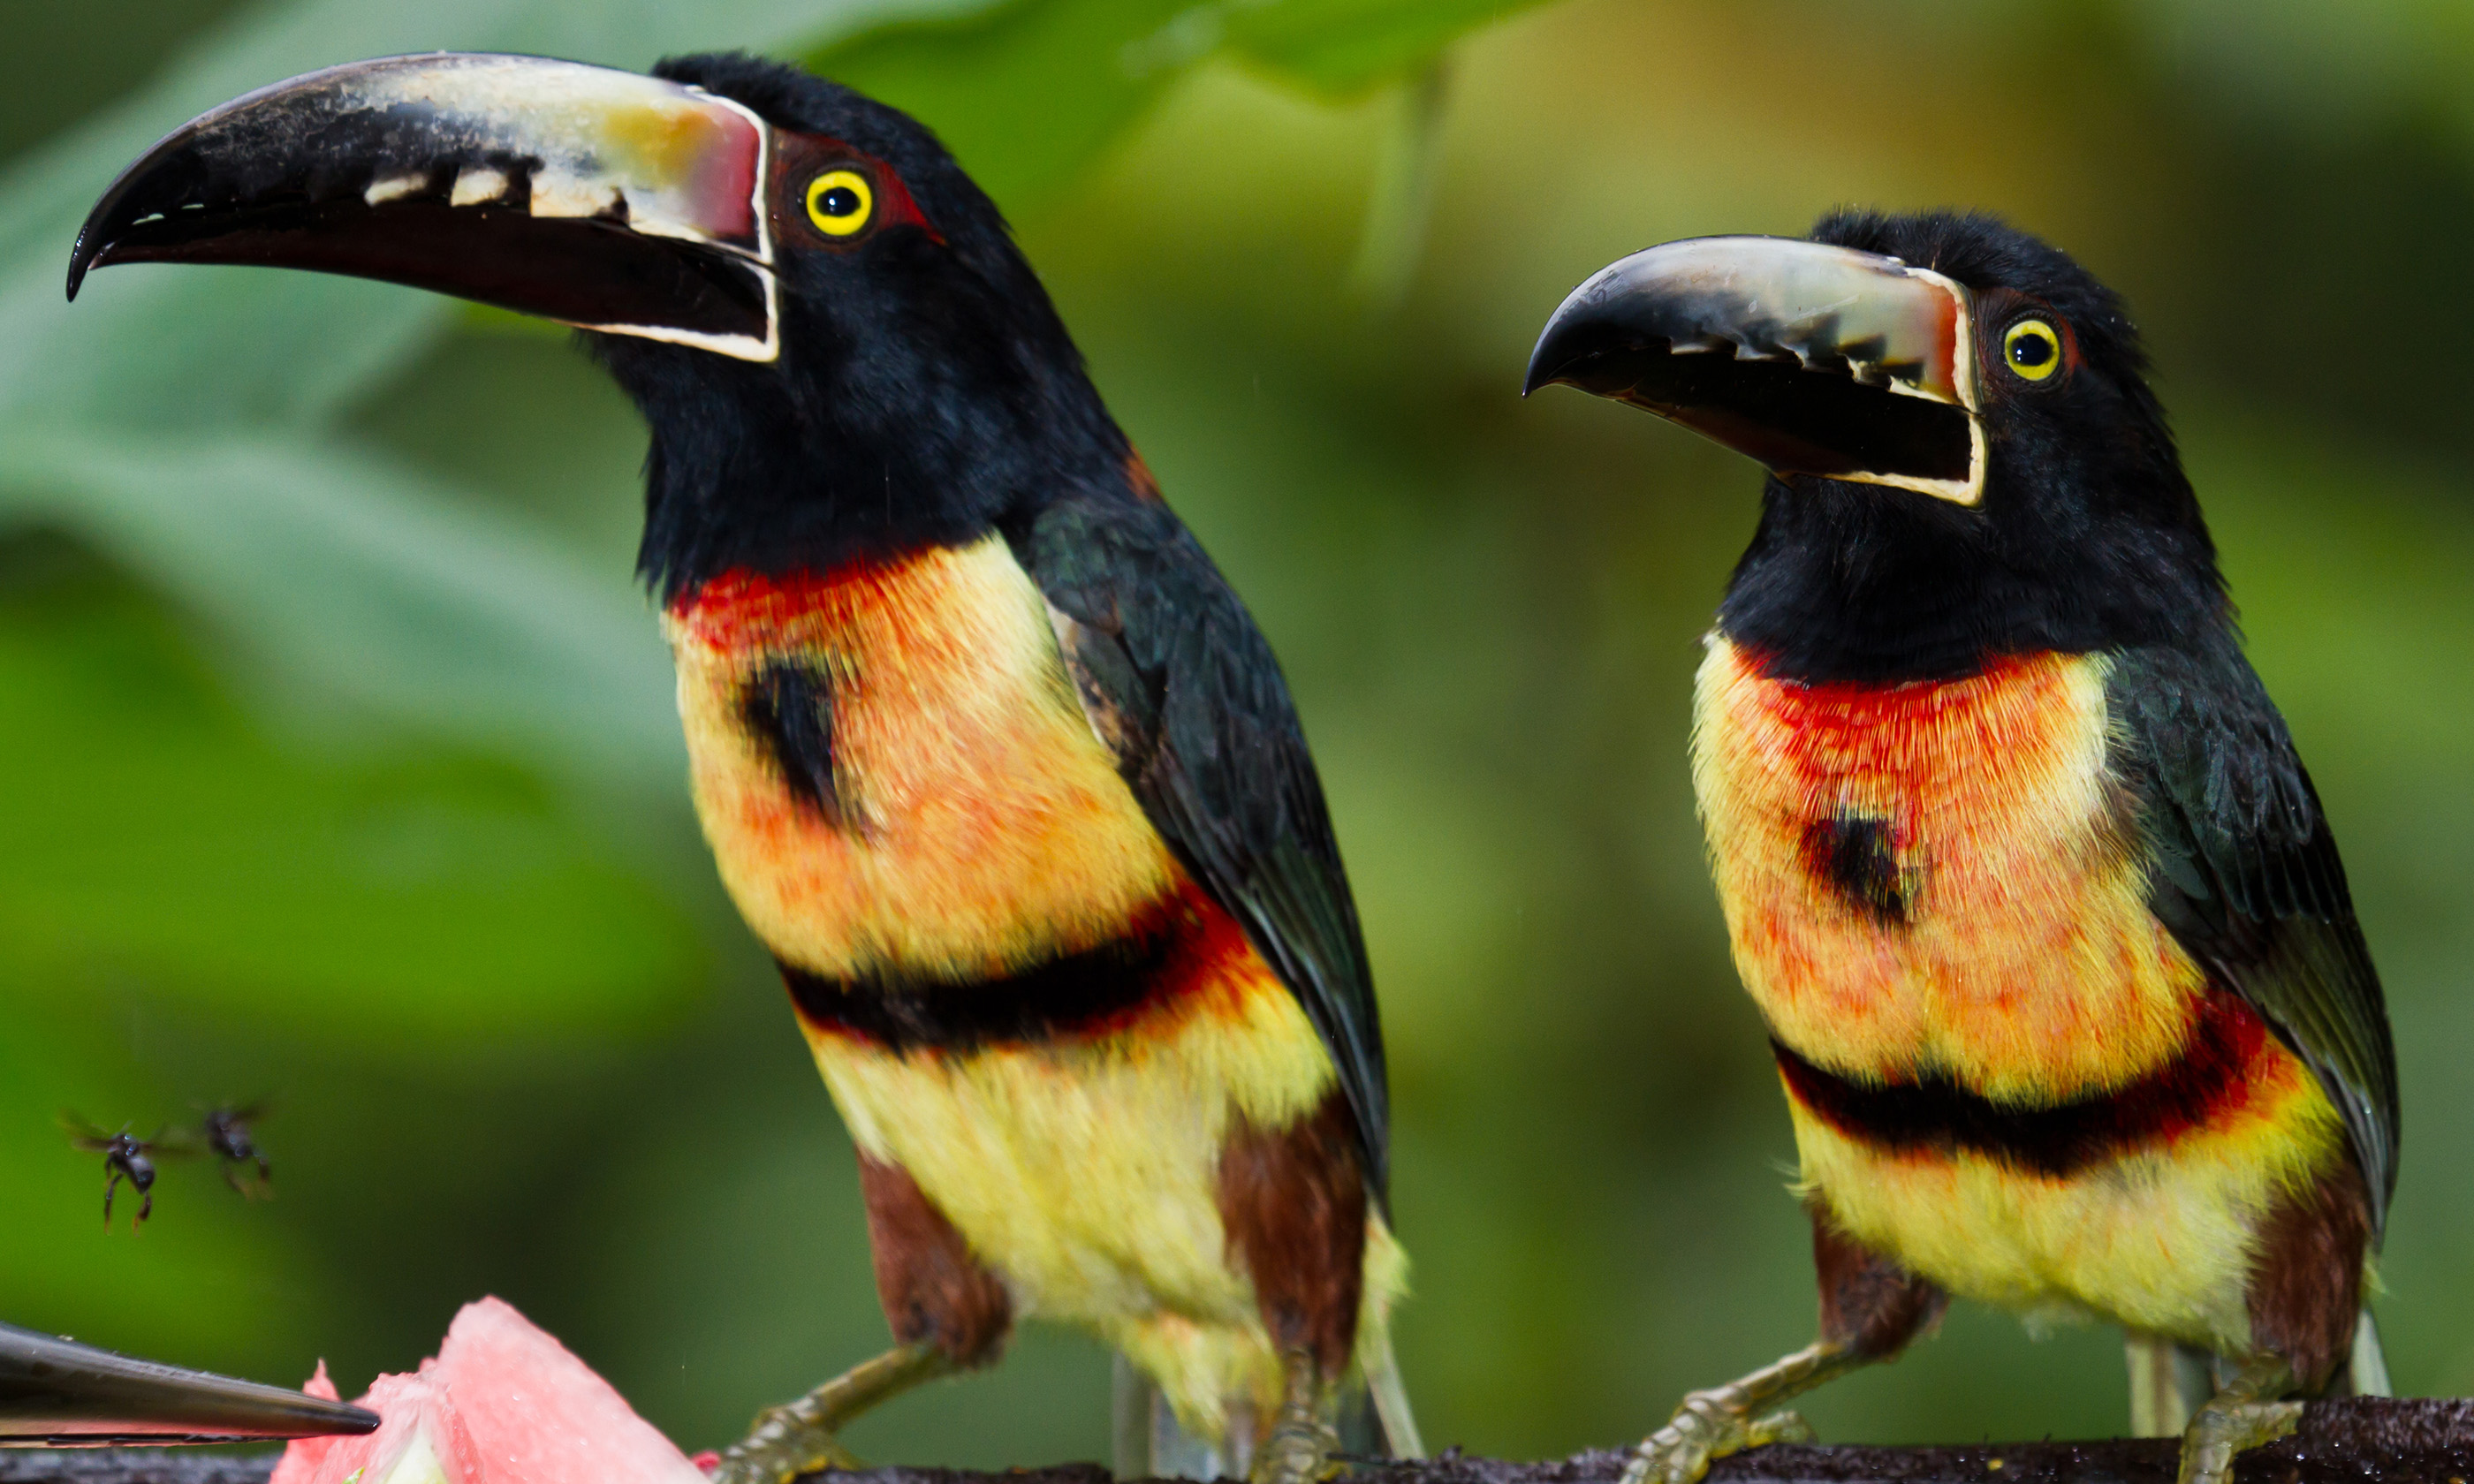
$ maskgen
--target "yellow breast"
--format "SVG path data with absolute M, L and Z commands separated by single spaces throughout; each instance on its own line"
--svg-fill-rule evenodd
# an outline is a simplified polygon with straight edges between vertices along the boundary
M 999 537 L 964 548 L 934 550 L 900 563 L 781 579 L 727 575 L 674 607 L 665 624 L 674 656 L 695 803 L 726 885 L 752 929 L 784 961 L 820 975 L 850 976 L 894 968 L 940 978 L 972 978 L 1096 944 L 1176 881 L 1175 863 L 1088 723 L 1067 675 L 1040 594 Z M 831 749 L 844 806 L 837 820 L 800 802 L 743 719 L 748 680 L 762 666 L 788 658 L 831 679 Z
M 2050 1102 L 2113 1087 L 2170 1058 L 2181 1041 L 2204 976 L 2149 913 L 2131 801 L 2108 780 L 2103 659 L 2051 656 L 2003 662 L 1964 681 L 1890 685 L 1804 684 L 1768 678 L 1733 643 L 1713 637 L 1697 683 L 1693 757 L 1696 789 L 1739 971 L 1778 1036 L 1814 1063 L 1848 1074 L 1903 1077 L 1937 1072 L 1990 1099 Z

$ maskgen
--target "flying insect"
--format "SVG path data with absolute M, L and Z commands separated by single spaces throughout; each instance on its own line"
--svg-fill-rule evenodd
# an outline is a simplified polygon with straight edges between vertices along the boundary
M 201 1120 L 197 1137 L 205 1151 L 218 1160 L 224 1180 L 235 1192 L 252 1199 L 272 1195 L 272 1161 L 256 1140 L 253 1125 L 266 1115 L 270 1106 L 263 1099 L 239 1107 L 221 1105 L 206 1110 Z M 254 1178 L 244 1181 L 241 1174 L 254 1168 Z
M 63 1111 L 59 1121 L 69 1135 L 71 1146 L 83 1152 L 103 1154 L 107 1183 L 103 1200 L 103 1221 L 108 1229 L 117 1189 L 124 1178 L 140 1196 L 142 1205 L 133 1219 L 133 1232 L 152 1214 L 152 1191 L 158 1176 L 155 1161 L 158 1156 L 182 1156 L 190 1152 L 177 1142 L 165 1141 L 163 1130 L 143 1138 L 133 1134 L 126 1123 L 117 1133 L 108 1133 L 70 1111 Z

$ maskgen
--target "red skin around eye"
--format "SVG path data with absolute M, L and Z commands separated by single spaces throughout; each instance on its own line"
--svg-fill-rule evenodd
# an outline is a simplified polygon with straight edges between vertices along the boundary
M 876 199 L 877 228 L 897 226 L 915 227 L 940 245 L 946 240 L 925 215 L 891 164 L 828 136 L 782 132 L 777 135 L 781 158 L 775 170 L 777 186 L 776 219 L 793 218 L 794 184 L 803 184 L 821 170 L 838 167 L 863 169 L 873 182 Z
M 888 165 L 871 160 L 878 183 L 878 213 L 882 226 L 908 225 L 919 227 L 940 245 L 944 242 L 942 235 L 926 218 L 901 180 Z

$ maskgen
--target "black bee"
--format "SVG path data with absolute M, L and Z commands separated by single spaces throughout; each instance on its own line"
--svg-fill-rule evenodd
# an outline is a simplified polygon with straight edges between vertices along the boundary
M 162 1131 L 144 1138 L 133 1135 L 126 1123 L 118 1133 L 107 1133 L 72 1112 L 62 1111 L 61 1124 L 69 1134 L 72 1146 L 84 1152 L 103 1154 L 108 1178 L 102 1213 L 108 1229 L 117 1185 L 126 1178 L 142 1198 L 141 1209 L 133 1220 L 133 1232 L 152 1214 L 152 1188 L 157 1177 L 154 1156 L 165 1154 L 177 1155 L 191 1152 L 175 1144 L 162 1141 Z
M 254 1137 L 251 1125 L 262 1118 L 270 1109 L 266 1101 L 260 1100 L 239 1108 L 220 1105 L 205 1113 L 199 1133 L 206 1152 L 220 1160 L 222 1174 L 232 1189 L 248 1198 L 271 1195 L 272 1168 L 269 1157 Z M 239 1173 L 255 1165 L 255 1177 L 245 1184 Z

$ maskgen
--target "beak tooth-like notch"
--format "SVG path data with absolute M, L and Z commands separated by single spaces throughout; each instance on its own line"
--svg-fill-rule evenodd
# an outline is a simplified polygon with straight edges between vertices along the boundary
M 1625 257 L 1584 281 L 1552 315 L 1531 357 L 1523 394 L 1559 381 L 1650 411 L 1757 459 L 1775 471 L 1903 487 L 1971 506 L 1981 498 L 1986 446 L 1977 409 L 1970 298 L 1957 282 L 1893 258 L 1795 239 L 1713 236 L 1670 243 Z
M 181 127 L 129 167 L 98 202 L 79 234 L 67 275 L 72 299 L 91 267 L 147 261 L 258 264 L 352 275 L 425 288 L 598 330 L 669 340 L 760 362 L 778 353 L 777 295 L 766 195 L 770 129 L 744 106 L 683 84 L 616 70 L 532 57 L 440 53 L 353 63 L 298 77 L 237 99 Z

